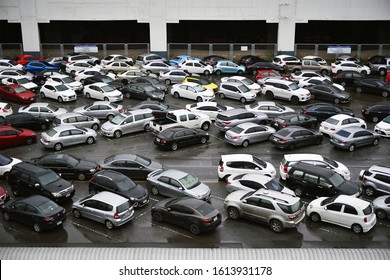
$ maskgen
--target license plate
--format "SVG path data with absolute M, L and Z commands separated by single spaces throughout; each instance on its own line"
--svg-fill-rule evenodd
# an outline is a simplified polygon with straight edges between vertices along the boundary
M 60 222 L 57 222 L 57 226 L 58 225 L 62 224 L 62 221 L 58 221 Z

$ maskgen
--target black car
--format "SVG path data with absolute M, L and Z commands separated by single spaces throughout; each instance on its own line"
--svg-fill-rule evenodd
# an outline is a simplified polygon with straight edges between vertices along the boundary
M 42 70 L 42 71 L 35 73 L 32 80 L 35 84 L 39 85 L 43 85 L 46 82 L 47 78 L 55 74 L 61 74 L 61 71 L 59 70 Z
M 162 101 L 165 99 L 165 95 L 163 91 L 162 91 L 150 84 L 146 83 L 139 83 L 135 84 L 131 83 L 126 86 L 123 87 L 121 91 L 126 98 L 133 98 L 143 100 L 149 100 Z
M 92 177 L 92 175 L 101 170 L 101 167 L 95 162 L 77 158 L 77 157 L 68 154 L 62 153 L 56 153 L 54 154 L 47 154 L 40 157 L 31 159 L 29 162 L 35 165 L 52 170 L 58 174 L 62 177 L 68 179 L 73 179 L 84 180 Z
M 284 66 L 279 65 L 269 62 L 257 62 L 255 63 L 247 66 L 246 71 L 248 74 L 252 73 L 252 75 L 257 75 L 257 71 L 260 70 L 269 69 L 277 71 L 281 73 L 284 73 L 286 70 Z
M 95 76 L 91 76 L 84 79 L 83 84 L 85 85 L 101 82 L 108 84 L 119 90 L 122 89 L 123 85 L 120 81 L 116 80 L 115 80 L 109 76 L 105 75 L 93 75 Z
M 154 111 L 166 111 L 169 109 L 169 105 L 166 104 L 158 101 L 149 100 L 151 101 L 146 100 L 148 101 L 142 101 L 138 103 L 134 104 L 131 104 L 126 107 L 126 111 L 128 112 L 129 111 L 141 109 L 150 109 Z
M 369 120 L 375 123 L 376 123 L 382 120 L 386 117 L 390 115 L 390 103 L 374 103 L 376 104 L 372 104 L 363 106 L 361 111 L 364 118 L 364 119 Z
M 116 154 L 111 156 L 110 156 L 99 162 L 99 164 L 103 170 L 113 170 L 121 173 L 127 176 L 132 179 L 140 179 L 145 180 L 148 174 L 153 171 L 164 168 L 161 164 L 146 157 L 134 154 Z
M 339 107 L 335 105 L 327 103 L 314 103 L 308 105 L 302 106 L 301 113 L 307 115 L 315 116 L 319 122 L 325 120 L 330 117 L 334 115 L 341 114 L 346 114 L 354 117 L 355 116 L 353 111 L 347 108 L 341 107 Z
M 129 178 L 121 173 L 115 171 L 109 170 L 102 170 L 102 171 L 95 173 L 93 177 L 89 181 L 89 193 L 93 195 L 99 192 L 103 191 L 107 191 L 112 192 L 125 197 L 129 199 L 135 208 L 141 207 L 145 205 L 149 202 L 149 194 L 147 190 L 141 186 L 137 184 Z
M 384 80 L 371 78 L 369 79 L 362 79 L 358 81 L 354 84 L 354 87 L 357 93 L 362 93 L 362 92 L 366 93 L 370 93 L 380 95 L 387 98 L 390 92 L 390 85 L 383 81 Z
M 337 83 L 343 86 L 343 87 L 348 86 L 352 86 L 358 81 L 366 77 L 365 75 L 361 73 L 356 71 L 352 71 L 348 70 L 349 71 L 342 71 L 339 73 L 333 75 L 332 79 L 334 83 Z
M 164 221 L 190 230 L 191 233 L 196 235 L 202 232 L 213 230 L 218 227 L 221 223 L 222 218 L 220 212 L 213 206 L 207 202 L 198 199 L 186 197 L 180 198 L 171 198 L 165 199 L 157 203 L 152 207 L 151 212 L 154 221 L 158 222 L 162 222 Z
M 32 196 L 13 199 L 4 204 L 2 208 L 2 212 L 4 220 L 9 221 L 14 220 L 29 226 L 32 226 L 35 232 L 40 232 L 43 230 L 54 228 L 63 224 L 66 219 L 66 213 L 65 209 L 46 197 L 39 195 L 32 195 Z
M 195 129 L 183 127 L 172 127 L 164 130 L 157 135 L 154 140 L 154 144 L 161 148 L 170 149 L 174 151 L 181 147 L 198 144 L 198 143 L 205 144 L 209 139 L 209 134 L 203 130 L 199 129 Z
M 320 132 L 310 130 L 299 126 L 289 126 L 281 129 L 271 136 L 270 141 L 273 145 L 279 148 L 284 149 L 292 150 L 298 147 L 302 147 L 310 145 L 319 145 L 323 140 L 323 136 Z
M 168 89 L 167 85 L 163 82 L 156 78 L 148 76 L 144 76 L 140 77 L 136 77 L 131 80 L 131 83 L 136 84 L 142 83 L 143 84 L 149 84 L 164 92 L 165 93 L 167 93 Z
M 0 118 L 0 124 L 2 121 L 2 124 L 6 125 L 10 125 L 17 128 L 27 128 L 35 131 L 38 130 L 45 130 L 50 127 L 50 121 L 46 118 L 36 116 L 29 113 L 16 113 L 7 116 L 3 119 L 1 120 Z
M 213 66 L 216 65 L 219 60 L 224 60 L 228 59 L 222 56 L 216 55 L 210 55 L 205 57 L 204 56 L 203 61 L 206 63 Z
M 311 94 L 313 99 L 318 99 L 332 102 L 336 104 L 342 103 L 346 103 L 350 102 L 351 97 L 349 93 L 345 91 L 341 90 L 337 87 L 333 86 L 333 85 L 322 84 L 320 85 L 314 85 L 308 88 Z
M 271 122 L 270 126 L 278 130 L 292 125 L 299 126 L 307 128 L 315 129 L 317 126 L 317 118 L 313 116 L 296 113 L 286 113 L 275 117 Z
M 246 67 L 253 64 L 257 62 L 266 62 L 265 60 L 257 56 L 253 55 L 246 55 L 242 57 L 241 57 L 238 64 L 246 66 Z

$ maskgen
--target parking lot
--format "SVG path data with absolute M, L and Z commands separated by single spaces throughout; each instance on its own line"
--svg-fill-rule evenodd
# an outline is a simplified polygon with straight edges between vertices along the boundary
M 165 223 L 157 223 L 153 221 L 150 214 L 151 206 L 164 197 L 151 195 L 150 203 L 144 207 L 136 210 L 135 217 L 129 224 L 109 231 L 104 225 L 86 219 L 73 217 L 71 210 L 72 200 L 63 204 L 67 212 L 67 217 L 63 227 L 37 234 L 30 228 L 14 222 L 7 222 L 0 218 L 0 246 L 107 246 L 140 247 L 201 247 L 274 248 L 324 247 L 373 248 L 390 248 L 389 221 L 379 220 L 374 228 L 368 233 L 357 235 L 350 230 L 325 223 L 313 223 L 307 218 L 295 229 L 289 229 L 280 234 L 273 233 L 267 226 L 242 219 L 235 221 L 228 218 L 222 202 L 228 193 L 224 188 L 225 182 L 218 180 L 217 165 L 222 154 L 239 153 L 249 153 L 273 164 L 277 171 L 283 155 L 290 152 L 275 148 L 268 141 L 251 145 L 246 148 L 232 146 L 224 142 L 223 135 L 212 125 L 209 131 L 210 140 L 207 144 L 188 147 L 172 151 L 159 150 L 153 143 L 154 135 L 146 132 L 125 135 L 118 139 L 107 138 L 100 134 L 96 143 L 91 145 L 82 145 L 65 148 L 60 152 L 72 154 L 81 158 L 97 161 L 117 153 L 130 153 L 143 155 L 162 163 L 166 169 L 171 168 L 186 171 L 196 176 L 212 190 L 211 202 L 222 214 L 222 224 L 214 231 L 197 236 L 193 235 L 187 230 Z M 351 152 L 335 149 L 326 138 L 321 144 L 297 149 L 292 153 L 317 153 L 339 161 L 345 164 L 351 172 L 351 181 L 358 182 L 359 171 L 375 164 L 388 165 L 390 150 L 389 140 L 382 138 L 378 146 L 367 146 Z M 1 150 L 0 153 L 26 160 L 54 151 L 45 148 L 39 142 L 29 146 L 22 146 Z M 352 96 L 351 104 L 342 105 L 352 109 L 357 117 L 361 117 L 361 107 L 366 104 L 387 101 L 384 97 L 362 93 L 358 94 L 348 89 Z M 65 108 L 69 111 L 92 102 L 79 94 L 77 102 L 63 103 L 54 102 L 57 106 Z M 191 100 L 176 99 L 168 93 L 164 102 L 172 108 L 184 108 L 186 104 L 196 102 Z M 73 200 L 76 200 L 88 194 L 88 181 L 73 181 L 77 192 Z M 216 97 L 217 102 L 237 108 L 244 106 L 240 102 Z M 125 106 L 140 101 L 126 98 L 120 103 Z M 300 111 L 300 106 L 278 100 L 282 104 Z M 11 193 L 8 184 L 4 179 L 0 179 L 0 183 Z M 220 77 L 211 75 L 210 79 L 219 84 Z M 263 95 L 258 95 L 256 101 L 266 100 Z M 372 130 L 375 124 L 368 122 L 368 128 Z M 17 111 L 19 105 L 13 104 L 13 111 Z M 145 181 L 139 181 L 142 186 L 147 187 Z M 313 198 L 304 198 L 305 203 Z M 309 103 L 317 102 L 311 99 Z M 38 96 L 38 101 L 43 100 Z

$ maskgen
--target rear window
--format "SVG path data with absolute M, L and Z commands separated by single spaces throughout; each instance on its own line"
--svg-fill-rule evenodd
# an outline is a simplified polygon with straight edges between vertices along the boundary
M 278 131 L 277 134 L 281 136 L 285 136 L 284 137 L 289 135 L 290 133 L 290 131 L 286 129 L 282 129 Z
M 225 115 L 219 114 L 217 115 L 217 119 L 221 120 L 226 121 L 230 119 L 231 118 Z
M 351 133 L 345 130 L 341 130 L 336 133 L 336 134 L 343 137 L 347 138 L 349 137 Z
M 295 204 L 291 205 L 289 205 L 278 203 L 277 204 L 283 212 L 287 214 L 291 214 L 295 213 L 301 209 L 303 205 L 304 204 L 300 201 L 302 200 L 298 200 Z
M 43 213 L 47 214 L 59 208 L 59 206 L 55 203 L 54 202 L 49 200 L 49 201 L 46 202 L 38 206 L 38 207 Z
M 196 207 L 196 211 L 197 211 L 204 216 L 205 216 L 214 211 L 215 210 L 212 206 L 207 203 L 203 203 L 202 205 L 197 208 Z
M 127 201 L 117 207 L 116 211 L 118 212 L 116 213 L 121 213 L 127 210 L 131 207 L 131 205 L 128 199 Z
M 329 119 L 325 120 L 325 122 L 333 125 L 336 125 L 339 121 L 333 118 L 327 118 Z
M 363 211 L 364 215 L 369 215 L 373 213 L 373 209 L 370 203 Z
M 240 134 L 244 129 L 237 126 L 234 127 L 230 130 L 235 133 Z

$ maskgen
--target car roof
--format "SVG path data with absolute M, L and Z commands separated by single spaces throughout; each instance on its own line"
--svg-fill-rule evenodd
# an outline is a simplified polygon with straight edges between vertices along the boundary
M 329 116 L 329 120 L 331 118 L 337 120 L 343 120 L 351 118 L 358 119 L 358 118 L 353 117 L 349 115 L 343 114 L 336 114 L 338 115 L 334 115 L 330 117 Z
M 301 131 L 299 130 L 309 131 L 313 131 L 311 130 L 310 130 L 304 127 L 296 125 L 290 125 L 292 126 L 288 126 L 283 128 L 276 132 L 276 134 L 279 134 L 281 130 L 286 131 L 286 130 L 289 131 L 291 133 L 295 131 Z
M 272 180 L 272 178 L 268 176 L 264 175 L 251 173 L 248 173 L 246 174 L 240 178 L 240 180 L 244 179 L 247 180 L 251 180 L 257 182 L 261 184 L 265 184 L 271 180 Z
M 110 86 L 106 83 L 101 82 L 98 82 L 94 83 L 86 86 L 92 86 L 92 85 L 101 87 L 104 86 Z
M 114 206 L 118 206 L 122 204 L 127 201 L 128 201 L 128 199 L 120 195 L 110 192 L 106 191 L 102 191 L 92 196 L 93 198 L 102 202 L 107 202 L 113 205 Z
M 174 203 L 190 207 L 194 209 L 196 209 L 200 206 L 206 203 L 208 203 L 202 200 L 198 199 L 197 199 L 190 197 L 184 197 L 180 198 L 172 199 L 177 201 Z
M 49 103 L 41 102 L 36 102 L 32 103 L 26 106 L 29 107 L 40 107 L 38 106 L 42 107 L 46 107 L 50 104 Z
M 107 158 L 111 158 L 112 156 L 112 160 L 120 160 L 124 159 L 129 160 L 136 160 L 134 159 L 138 156 L 135 154 L 124 153 L 122 154 L 115 154 L 107 157 Z
M 212 106 L 216 106 L 218 103 L 214 101 L 204 101 L 195 103 L 197 106 L 197 107 L 204 106 L 208 106 L 206 105 Z
M 239 124 L 236 126 L 244 129 L 245 129 L 253 127 L 261 126 L 263 126 L 255 123 L 250 122 L 246 122 L 244 123 Z
M 193 82 L 184 82 L 180 84 L 177 84 L 177 86 L 181 85 L 185 85 L 193 87 L 197 86 L 201 86 L 197 83 Z
M 294 82 L 290 80 L 280 79 L 269 78 L 264 82 L 266 83 L 271 82 L 280 83 L 288 85 L 293 84 Z
M 370 202 L 366 201 L 362 199 L 347 195 L 339 195 L 335 200 L 334 202 L 346 203 L 347 204 L 352 205 L 358 208 L 363 209 L 370 205 Z
M 341 130 L 339 130 L 339 132 L 342 131 L 346 131 L 352 133 L 359 131 L 366 131 L 367 129 L 362 128 L 358 126 L 352 126 L 350 127 L 346 127 Z M 339 135 L 337 131 L 336 133 Z
M 221 155 L 221 159 L 224 161 L 253 161 L 253 156 L 249 154 L 224 154 L 226 155 Z
M 231 116 L 241 113 L 245 113 L 250 112 L 247 109 L 243 108 L 233 108 L 235 109 L 230 109 L 219 113 L 218 115 Z
M 54 130 L 58 133 L 68 129 L 79 129 L 79 128 L 73 125 L 65 124 L 67 125 L 62 125 L 51 128 Z
M 121 114 L 127 116 L 141 114 L 150 113 L 154 110 L 147 108 L 145 109 L 137 109 L 123 113 Z
M 224 81 L 226 82 L 221 82 L 220 85 L 229 85 L 237 87 L 242 86 L 247 86 L 243 84 L 238 82 L 234 82 Z
M 69 118 L 67 117 L 82 116 L 87 116 L 77 112 L 69 112 L 67 113 L 61 114 L 60 116 L 56 116 L 56 118 L 60 119 Z
M 315 165 L 303 162 L 298 162 L 294 164 L 293 163 L 292 167 L 288 173 L 293 173 L 293 170 L 297 169 L 306 171 L 307 172 L 315 173 L 319 173 L 328 178 L 329 178 L 337 172 L 331 169 L 329 169 L 325 167 Z
M 164 171 L 158 175 L 163 176 L 171 177 L 176 179 L 180 179 L 189 174 L 186 172 L 174 169 L 173 169 L 164 170 Z
M 264 196 L 270 198 L 271 198 L 274 200 L 278 200 L 279 202 L 283 202 L 287 204 L 293 204 L 300 200 L 300 198 L 293 195 L 292 195 L 274 190 L 268 189 L 259 189 L 253 193 L 253 195 L 258 196 Z
M 31 195 L 31 196 L 19 198 L 18 201 L 22 201 L 27 202 L 27 203 L 38 207 L 39 206 L 48 201 L 52 201 L 50 199 L 42 195 Z M 55 203 L 54 200 L 53 202 Z
M 310 160 L 323 160 L 323 156 L 318 154 L 300 153 L 296 153 L 298 154 L 285 154 L 284 156 L 285 160 L 286 160 L 290 162 L 291 161 Z

